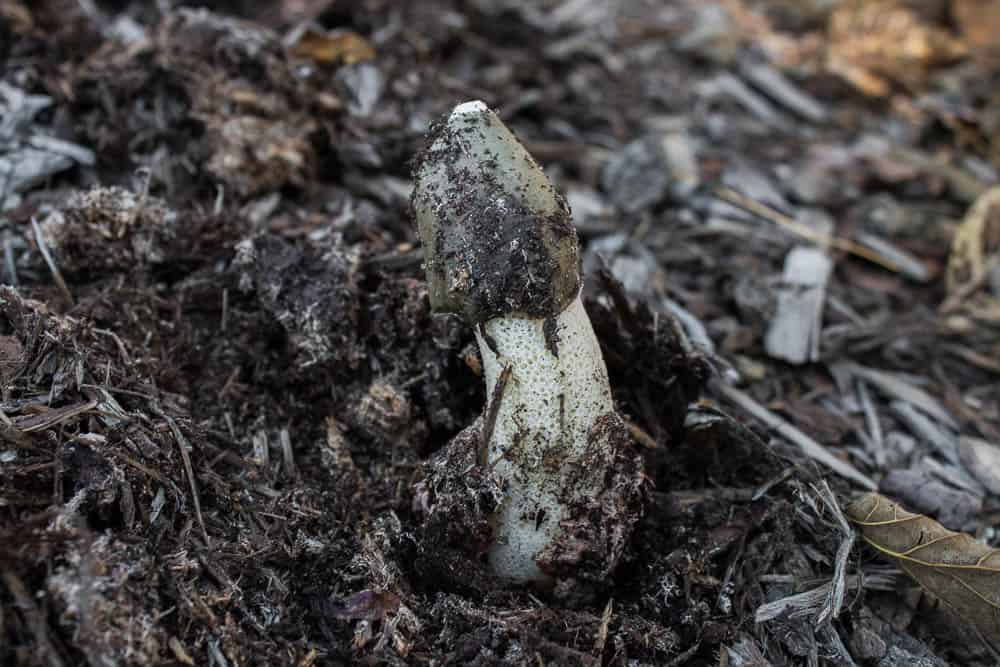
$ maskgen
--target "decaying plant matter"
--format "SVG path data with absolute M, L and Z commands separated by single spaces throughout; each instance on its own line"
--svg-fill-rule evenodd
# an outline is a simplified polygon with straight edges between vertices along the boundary
M 856 500 L 845 509 L 848 517 L 859 526 L 862 537 L 882 554 L 893 560 L 923 588 L 939 599 L 962 620 L 976 628 L 993 647 L 1000 646 L 1000 551 L 983 544 L 967 534 L 948 530 L 929 517 L 911 513 L 879 494 L 869 493 Z
M 0 629 L 0 665 L 711 664 L 997 665 L 943 605 L 914 604 L 917 586 L 891 560 L 859 558 L 821 482 L 838 498 L 877 487 L 893 501 L 993 546 L 1000 494 L 997 206 L 983 207 L 1000 178 L 999 98 L 990 0 L 822 2 L 695 0 L 667 3 L 263 0 L 202 2 L 3 0 L 0 4 Z M 643 455 L 643 512 L 618 556 L 638 504 L 616 507 L 614 492 L 573 507 L 575 524 L 545 567 L 554 589 L 511 585 L 490 574 L 497 516 L 512 487 L 486 457 L 521 387 L 499 357 L 489 392 L 475 329 L 460 317 L 434 315 L 424 268 L 425 255 L 411 216 L 412 166 L 434 118 L 447 114 L 458 100 L 481 97 L 519 137 L 571 208 L 577 237 L 543 237 L 543 253 L 560 244 L 582 257 L 583 303 L 601 348 L 615 407 Z M 560 313 L 576 298 L 580 275 L 539 270 L 527 245 L 480 235 L 499 249 L 472 269 L 523 278 Z M 969 43 L 970 58 L 956 65 L 898 51 L 929 36 L 923 24 Z M 820 291 L 784 272 L 806 243 L 832 263 Z M 831 52 L 888 84 L 868 100 L 831 75 Z M 767 338 L 775 322 L 791 324 L 815 362 L 792 366 Z M 506 354 L 491 325 L 522 292 L 491 291 L 481 299 L 484 330 Z M 635 458 L 626 452 L 603 489 L 639 484 Z M 482 200 L 447 194 L 452 211 L 482 210 Z M 559 336 L 559 364 L 568 363 L 568 337 Z

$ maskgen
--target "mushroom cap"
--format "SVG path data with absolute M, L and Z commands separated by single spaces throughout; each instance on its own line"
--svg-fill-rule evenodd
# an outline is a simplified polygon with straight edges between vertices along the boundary
M 429 147 L 419 155 L 414 169 L 415 185 L 412 203 L 423 246 L 431 306 L 438 312 L 456 312 L 473 324 L 506 315 L 546 318 L 559 314 L 576 296 L 580 287 L 579 244 L 568 205 L 516 137 L 484 103 L 475 101 L 457 105 L 446 119 L 433 127 Z

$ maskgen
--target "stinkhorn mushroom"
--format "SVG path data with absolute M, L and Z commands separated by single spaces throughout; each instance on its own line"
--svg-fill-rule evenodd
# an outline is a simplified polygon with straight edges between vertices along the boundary
M 614 408 L 606 367 L 592 326 L 581 300 L 579 244 L 568 206 L 518 140 L 481 101 L 461 103 L 432 132 L 431 144 L 416 162 L 413 207 L 423 246 L 430 301 L 434 311 L 459 313 L 474 329 L 483 362 L 487 400 L 479 441 L 478 461 L 502 481 L 504 498 L 492 519 L 494 534 L 488 557 L 494 574 L 509 581 L 547 583 L 556 575 L 603 579 L 617 563 L 638 513 L 641 469 L 625 427 Z

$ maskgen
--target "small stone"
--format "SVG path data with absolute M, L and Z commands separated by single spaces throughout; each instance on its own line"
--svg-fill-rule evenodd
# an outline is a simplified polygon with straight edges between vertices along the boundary
M 689 197 L 700 184 L 700 175 L 694 140 L 685 132 L 669 132 L 659 136 L 648 136 L 637 139 L 625 146 L 623 150 L 606 164 L 602 176 L 602 186 L 616 206 L 627 213 L 635 213 L 655 205 L 668 198 L 683 200 Z
M 852 635 L 850 641 L 850 647 L 852 655 L 856 658 L 863 661 L 878 660 L 885 656 L 887 651 L 887 644 L 879 635 L 867 626 L 859 626 Z

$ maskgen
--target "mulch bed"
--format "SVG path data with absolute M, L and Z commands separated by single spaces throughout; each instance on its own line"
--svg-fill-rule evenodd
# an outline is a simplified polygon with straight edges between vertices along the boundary
M 948 270 L 952 241 L 967 211 L 997 180 L 1000 167 L 1000 70 L 990 35 L 982 35 L 990 2 L 558 2 L 323 0 L 192 2 L 10 0 L 0 3 L 0 558 L 0 663 L 22 665 L 606 664 L 610 665 L 995 664 L 991 650 L 903 573 L 845 530 L 840 508 L 859 492 L 876 488 L 913 510 L 996 545 L 1000 469 L 965 456 L 969 438 L 1000 448 L 1000 268 L 956 290 Z M 417 489 L 436 453 L 480 415 L 486 401 L 474 334 L 458 318 L 431 313 L 410 205 L 411 167 L 433 119 L 469 99 L 484 99 L 514 129 L 569 201 L 584 250 L 584 300 L 603 349 L 616 401 L 645 457 L 645 506 L 622 564 L 609 580 L 583 590 L 545 593 L 495 582 L 452 529 L 445 540 L 427 527 Z M 987 254 L 1000 248 L 1000 204 L 982 231 Z M 891 31 L 900 24 L 931 46 L 909 53 Z M 786 261 L 793 249 L 807 251 L 805 279 Z

